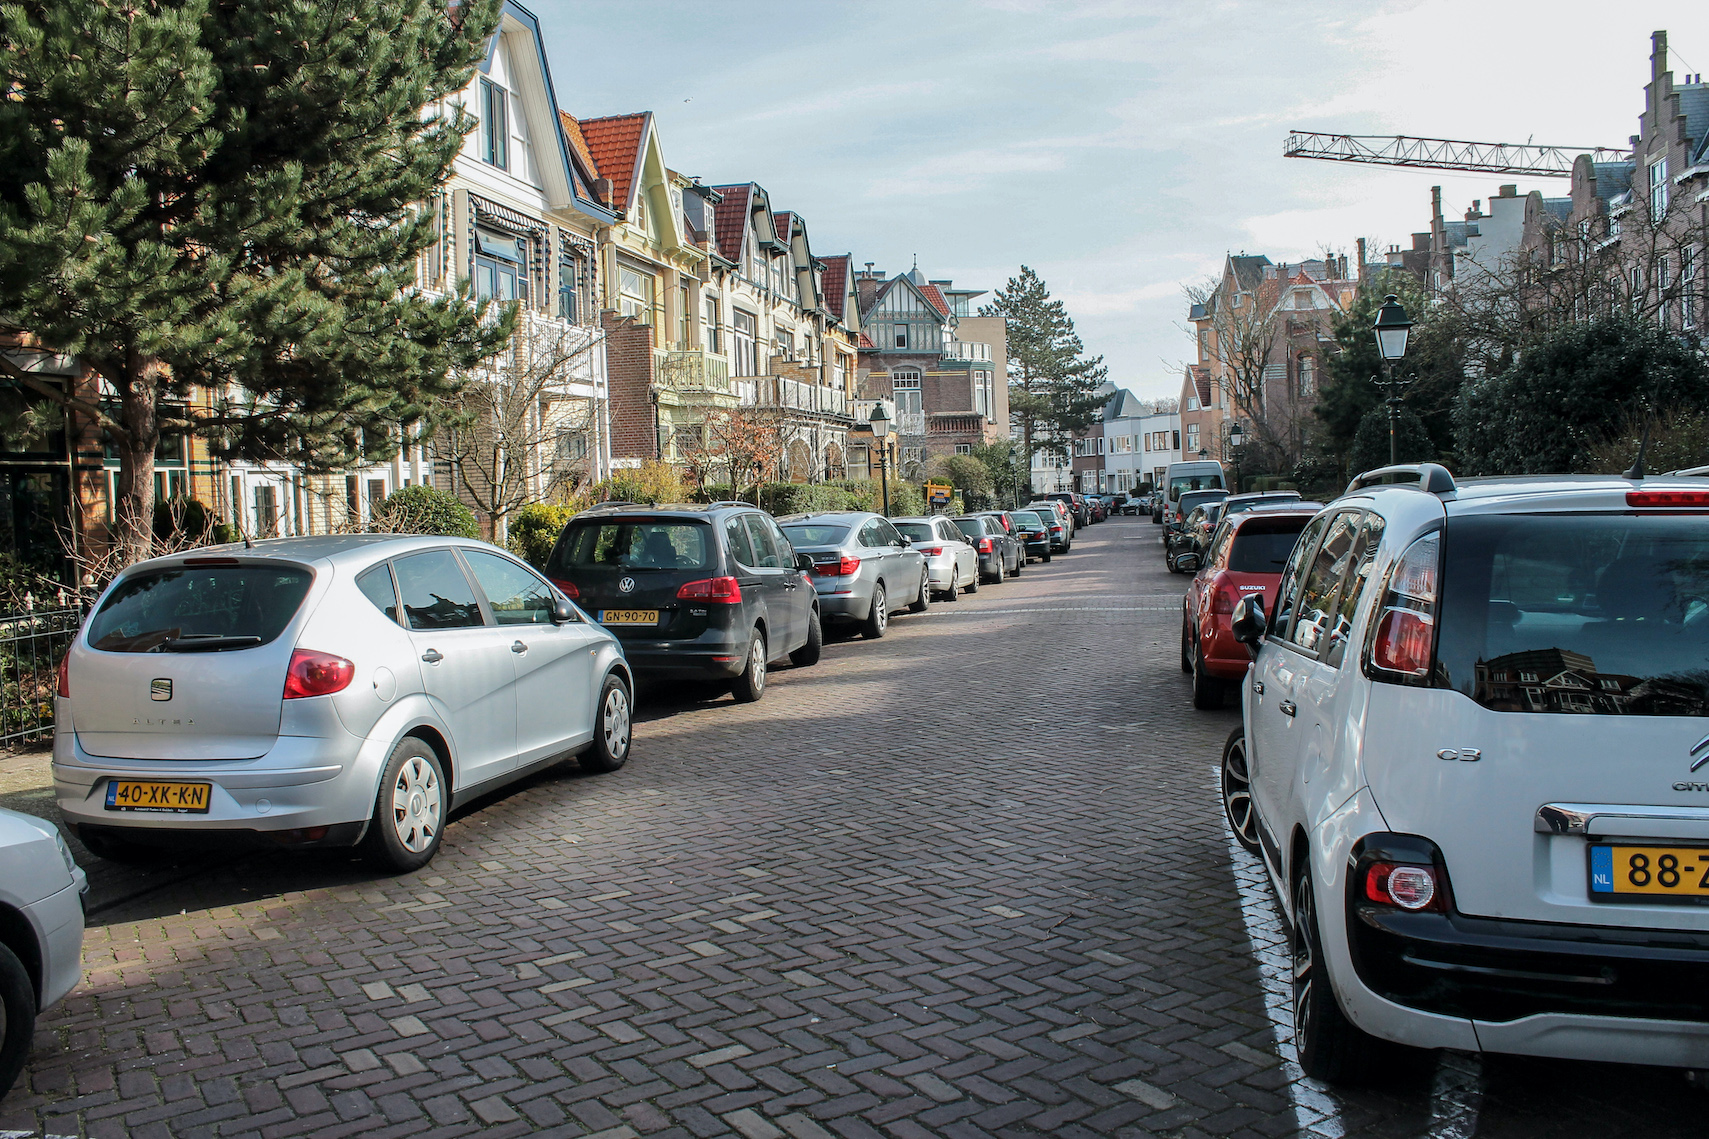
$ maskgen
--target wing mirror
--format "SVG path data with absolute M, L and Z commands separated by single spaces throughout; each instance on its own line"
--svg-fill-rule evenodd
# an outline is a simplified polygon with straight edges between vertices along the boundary
M 1199 566 L 1199 554 L 1189 552 L 1178 555 L 1176 559 L 1176 568 L 1182 572 L 1195 572 Z
M 552 623 L 559 625 L 578 621 L 574 605 L 567 599 L 559 597 L 554 599 L 551 614 Z
M 794 557 L 794 564 L 796 569 L 803 572 L 810 573 L 813 571 L 815 564 L 811 556 L 805 553 L 797 552 Z
M 895 544 L 898 549 L 909 549 L 913 548 L 913 543 L 908 539 L 904 537 L 896 540 Z
M 1237 642 L 1247 645 L 1250 651 L 1256 649 L 1263 637 L 1266 629 L 1266 617 L 1261 594 L 1243 598 L 1235 607 L 1231 621 L 1231 632 Z

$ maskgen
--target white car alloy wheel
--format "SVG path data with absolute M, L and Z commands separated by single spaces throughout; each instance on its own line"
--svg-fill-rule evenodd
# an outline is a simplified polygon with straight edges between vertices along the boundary
M 398 843 L 411 853 L 419 854 L 431 846 L 437 833 L 441 815 L 441 790 L 437 773 L 422 757 L 411 757 L 400 770 L 392 788 L 392 817 Z
M 629 746 L 631 727 L 631 714 L 626 690 L 619 685 L 609 688 L 601 710 L 600 728 L 607 753 L 614 757 L 621 758 L 626 754 Z

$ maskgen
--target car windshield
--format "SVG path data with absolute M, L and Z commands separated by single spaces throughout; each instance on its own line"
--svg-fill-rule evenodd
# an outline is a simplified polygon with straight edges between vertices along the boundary
M 124 579 L 109 594 L 90 621 L 88 641 L 96 649 L 115 652 L 208 651 L 248 648 L 275 640 L 301 606 L 314 576 L 306 567 L 266 565 L 231 565 L 227 566 L 188 566 L 139 572 Z
M 956 519 L 955 524 L 964 535 L 971 537 L 982 537 L 986 535 L 981 519 Z
M 1709 523 L 1693 517 L 1608 515 L 1512 515 L 1455 518 L 1444 531 L 1443 598 L 1435 684 L 1463 692 L 1488 709 L 1501 711 L 1709 717 Z
M 936 540 L 937 536 L 933 532 L 931 526 L 925 523 L 901 522 L 894 522 L 896 529 L 901 532 L 903 536 L 914 542 Z
M 1037 513 L 1028 511 L 1012 512 L 1011 517 L 1016 525 L 1032 529 L 1038 529 L 1043 527 L 1044 523 Z
M 554 554 L 550 568 L 557 571 L 596 568 L 635 570 L 699 570 L 707 567 L 711 528 L 701 522 L 649 519 L 611 519 L 574 524 Z
M 1226 569 L 1232 572 L 1280 574 L 1299 534 L 1311 518 L 1303 515 L 1284 519 L 1266 520 L 1262 523 L 1248 522 L 1234 535 Z
M 848 534 L 850 527 L 839 525 L 809 524 L 786 525 L 781 528 L 792 544 L 796 548 L 840 545 Z

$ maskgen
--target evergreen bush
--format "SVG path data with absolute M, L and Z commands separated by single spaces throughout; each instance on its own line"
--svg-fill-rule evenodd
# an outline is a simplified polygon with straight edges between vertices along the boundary
M 387 497 L 375 515 L 372 528 L 375 532 L 472 538 L 481 536 L 474 513 L 453 494 L 427 485 L 415 485 L 400 488 Z
M 532 503 L 522 507 L 509 517 L 507 544 L 511 552 L 542 571 L 565 525 L 576 510 L 573 506 L 542 503 Z

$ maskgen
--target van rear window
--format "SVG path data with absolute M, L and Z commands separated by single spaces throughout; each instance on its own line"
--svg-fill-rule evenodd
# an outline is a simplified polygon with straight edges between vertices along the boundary
M 1247 523 L 1234 534 L 1227 567 L 1230 572 L 1282 574 L 1286 562 L 1301 532 L 1310 520 L 1310 516 L 1298 516 L 1264 523 Z
M 613 519 L 572 524 L 552 554 L 547 573 L 561 577 L 571 577 L 569 571 L 598 568 L 633 570 L 698 570 L 707 567 L 712 540 L 710 527 L 703 523 L 658 519 Z
M 1444 530 L 1443 596 L 1435 683 L 1458 690 L 1491 710 L 1511 712 L 1686 716 L 1709 716 L 1709 519 L 1678 516 L 1586 515 L 1503 516 L 1453 518 Z
M 182 652 L 242 649 L 275 640 L 299 610 L 314 576 L 306 567 L 251 565 L 180 567 L 139 572 L 121 580 L 90 619 L 88 641 L 97 650 L 117 652 Z

